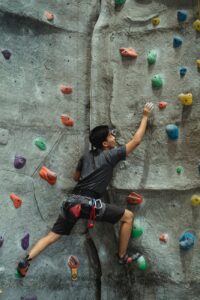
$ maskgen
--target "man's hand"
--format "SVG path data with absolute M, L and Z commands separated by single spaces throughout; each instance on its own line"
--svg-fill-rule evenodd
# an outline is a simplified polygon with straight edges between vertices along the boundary
M 151 102 L 147 102 L 144 107 L 143 114 L 143 115 L 148 117 L 153 109 L 153 103 Z

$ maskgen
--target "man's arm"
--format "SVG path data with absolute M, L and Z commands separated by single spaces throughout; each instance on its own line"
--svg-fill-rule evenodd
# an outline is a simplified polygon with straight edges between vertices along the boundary
M 153 109 L 153 103 L 149 102 L 147 103 L 146 103 L 144 107 L 143 114 L 140 125 L 138 129 L 132 138 L 126 145 L 126 155 L 130 154 L 140 143 L 141 142 L 146 130 L 148 118 L 152 109 Z
M 77 169 L 73 175 L 74 182 L 75 181 L 77 181 L 78 182 L 80 178 L 81 172 L 78 170 Z

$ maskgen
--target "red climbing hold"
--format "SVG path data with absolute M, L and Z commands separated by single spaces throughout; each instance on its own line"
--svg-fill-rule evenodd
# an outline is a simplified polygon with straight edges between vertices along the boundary
M 130 57 L 135 58 L 139 55 L 138 54 L 133 48 L 120 48 L 119 50 L 122 56 L 126 57 Z
M 46 17 L 48 21 L 53 21 L 54 17 L 53 13 L 46 11 L 45 12 L 45 17 Z
M 71 94 L 73 90 L 72 87 L 63 85 L 60 85 L 60 91 L 64 94 Z
M 74 124 L 74 120 L 71 118 L 66 114 L 62 114 L 61 116 L 61 120 L 64 125 L 67 126 L 73 126 Z
M 160 101 L 158 105 L 160 109 L 162 109 L 167 108 L 165 107 L 169 104 L 168 103 L 164 101 Z
M 169 238 L 167 233 L 162 233 L 161 235 L 160 233 L 159 240 L 162 242 L 168 243 L 167 242 Z
M 19 208 L 22 204 L 22 199 L 21 201 L 20 197 L 13 193 L 10 194 L 10 199 L 12 200 L 15 207 L 15 208 Z
M 46 167 L 44 165 L 40 170 L 39 174 L 41 178 L 42 178 L 48 182 L 49 184 L 54 185 L 56 183 L 57 177 L 56 173 L 53 172 Z
M 141 204 L 143 201 L 143 196 L 134 192 L 131 192 L 128 197 L 127 200 L 129 204 Z

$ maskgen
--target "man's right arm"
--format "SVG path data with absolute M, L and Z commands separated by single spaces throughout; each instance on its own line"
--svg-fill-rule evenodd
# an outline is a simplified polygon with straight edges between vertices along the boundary
M 144 107 L 143 114 L 140 125 L 138 129 L 132 138 L 126 145 L 126 155 L 129 155 L 140 143 L 141 142 L 146 130 L 148 118 L 152 109 L 153 109 L 153 103 L 149 102 L 147 103 L 146 103 Z

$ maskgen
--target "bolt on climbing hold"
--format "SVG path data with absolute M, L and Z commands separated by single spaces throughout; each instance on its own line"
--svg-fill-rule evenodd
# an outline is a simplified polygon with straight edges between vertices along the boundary
M 160 233 L 159 240 L 162 242 L 167 243 L 169 238 L 167 233 L 162 233 L 161 235 Z
M 21 246 L 23 250 L 27 250 L 29 246 L 29 240 L 30 236 L 28 232 L 21 240 Z
M 187 19 L 188 15 L 187 11 L 183 10 L 179 10 L 178 12 L 177 10 L 177 18 L 179 22 L 185 22 Z
M 1 236 L 0 237 L 0 246 L 1 248 L 4 242 L 4 238 L 3 235 Z
M 179 71 L 181 77 L 184 77 L 185 76 L 187 72 L 187 68 L 185 67 L 181 67 Z
M 61 122 L 66 126 L 73 126 L 74 124 L 74 120 L 66 114 L 62 114 L 61 117 Z
M 176 125 L 172 124 L 168 124 L 166 127 L 166 131 L 169 138 L 173 140 L 174 140 L 178 139 L 179 135 L 179 129 Z
M 26 163 L 26 158 L 20 155 L 15 155 L 14 163 L 14 167 L 17 169 L 19 169 L 23 168 Z
M 138 194 L 134 192 L 132 192 L 128 195 L 127 200 L 127 202 L 130 204 L 141 204 L 143 202 L 143 198 L 142 195 Z
M 165 109 L 168 104 L 168 103 L 164 101 L 160 101 L 158 105 L 159 109 Z
M 200 204 L 200 196 L 196 195 L 193 195 L 191 198 L 191 204 L 192 206 L 196 206 Z
M 132 238 L 136 238 L 140 237 L 143 233 L 144 231 L 142 227 L 137 226 L 133 226 L 131 234 Z
M 71 86 L 61 85 L 60 86 L 60 91 L 64 94 L 71 94 L 73 90 Z
M 156 74 L 158 75 L 154 75 L 151 81 L 152 83 L 152 87 L 155 88 L 161 88 L 163 85 L 163 80 L 160 75 Z
M 147 262 L 144 256 L 142 254 L 136 261 L 137 266 L 139 270 L 145 271 L 147 268 Z
M 12 52 L 11 51 L 7 49 L 3 49 L 1 52 L 6 60 L 9 60 L 12 54 Z
M 147 55 L 147 60 L 149 64 L 154 64 L 155 63 L 157 58 L 157 54 L 155 50 L 150 50 Z
M 193 232 L 191 231 L 186 231 L 180 236 L 179 241 L 179 245 L 182 250 L 188 250 L 195 244 L 196 238 Z
M 54 14 L 50 12 L 47 11 L 46 10 L 44 14 L 46 18 L 48 21 L 53 21 L 54 19 Z
M 46 180 L 49 184 L 54 185 L 56 183 L 57 177 L 57 176 L 55 172 L 53 172 L 46 167 L 44 165 L 40 170 L 39 174 L 42 179 Z
M 179 174 L 183 173 L 184 170 L 182 166 L 177 166 L 176 169 L 177 174 Z
M 45 141 L 42 137 L 38 137 L 34 140 L 34 144 L 41 150 L 46 150 L 46 146 Z
M 79 261 L 77 257 L 73 255 L 71 255 L 68 259 L 68 265 L 71 270 L 71 278 L 73 281 L 77 280 L 78 276 L 78 273 Z
M 21 198 L 14 193 L 11 193 L 10 196 L 11 201 L 12 200 L 15 207 L 16 208 L 17 208 L 21 207 L 22 203 L 22 202 Z
M 158 17 L 154 17 L 154 19 L 153 17 L 151 21 L 154 26 L 156 26 L 160 24 L 160 18 Z
M 126 57 L 135 58 L 139 55 L 138 54 L 133 48 L 121 48 L 119 49 L 121 56 Z
M 182 45 L 183 41 L 181 37 L 177 36 L 176 35 L 173 39 L 173 47 L 176 48 L 180 47 Z
M 200 21 L 198 18 L 193 24 L 194 28 L 199 32 L 200 32 Z
M 178 99 L 182 102 L 183 105 L 188 106 L 192 105 L 193 99 L 193 97 L 191 93 L 187 93 L 187 94 L 182 93 L 178 95 Z

